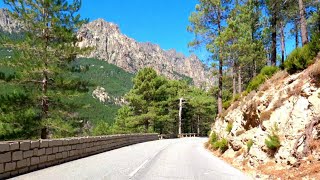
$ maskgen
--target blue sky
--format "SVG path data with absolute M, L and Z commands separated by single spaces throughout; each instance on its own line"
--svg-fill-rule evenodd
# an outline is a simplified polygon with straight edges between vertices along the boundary
M 187 55 L 190 55 L 190 48 L 186 45 L 194 38 L 193 34 L 187 32 L 185 28 L 189 25 L 188 18 L 190 14 L 194 9 L 198 1 L 196 0 L 83 0 L 82 8 L 80 13 L 83 18 L 89 18 L 91 21 L 100 18 L 102 18 L 109 22 L 113 22 L 119 25 L 121 32 L 132 38 L 133 38 L 140 42 L 151 42 L 160 45 L 160 47 L 166 50 L 172 48 Z M 288 54 L 295 48 L 293 39 L 288 41 L 287 38 L 286 45 L 286 53 Z M 196 53 L 201 60 L 206 60 L 208 57 L 208 53 L 201 49 L 194 52 Z M 0 7 L 4 7 L 3 2 L 0 0 Z M 277 54 L 281 54 L 279 50 Z

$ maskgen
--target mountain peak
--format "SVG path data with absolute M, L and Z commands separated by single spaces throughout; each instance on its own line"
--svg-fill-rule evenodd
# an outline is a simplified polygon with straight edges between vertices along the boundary
M 95 50 L 89 55 L 87 57 L 100 59 L 116 65 L 126 71 L 134 73 L 143 68 L 147 67 L 151 67 L 161 74 L 171 79 L 182 79 L 186 77 L 192 78 L 195 85 L 200 87 L 207 87 L 213 84 L 213 79 L 210 72 L 205 67 L 203 63 L 195 56 L 186 57 L 184 54 L 177 52 L 174 49 L 166 50 L 161 49 L 159 45 L 148 42 L 138 42 L 121 33 L 119 28 L 116 24 L 108 22 L 102 19 L 98 19 L 81 27 L 78 33 L 78 37 L 82 40 L 79 44 L 80 47 L 95 47 Z
M 106 33 L 121 33 L 119 27 L 119 26 L 114 23 L 105 21 L 104 19 L 100 18 L 98 19 L 93 21 L 87 24 L 87 26 L 91 28 L 92 29 L 96 29 Z

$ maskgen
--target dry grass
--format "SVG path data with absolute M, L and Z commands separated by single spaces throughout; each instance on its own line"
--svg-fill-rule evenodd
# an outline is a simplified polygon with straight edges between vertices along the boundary
M 309 143 L 310 147 L 311 152 L 312 151 L 316 150 L 320 150 L 320 140 L 313 140 Z
M 288 97 L 295 96 L 297 96 L 301 94 L 302 88 L 302 87 L 304 84 L 302 80 L 300 80 L 297 84 L 288 91 Z
M 235 157 L 239 157 L 240 155 L 244 154 L 245 151 L 242 147 L 240 150 L 236 152 Z
M 258 97 L 262 97 L 264 93 L 265 92 L 260 91 L 259 90 Z
M 299 167 L 295 168 L 294 167 L 290 168 L 280 169 L 278 170 L 274 167 L 278 166 L 280 166 L 273 162 L 271 162 L 267 163 L 258 167 L 258 172 L 259 170 L 262 174 L 266 174 L 270 176 L 270 179 L 275 179 L 277 178 L 283 180 L 288 180 L 297 179 L 299 180 L 308 177 L 311 179 L 320 179 L 320 162 L 318 161 L 314 161 L 310 163 L 309 161 L 303 161 Z
M 280 82 L 281 84 L 281 81 L 285 79 L 285 78 L 289 76 L 289 74 L 285 71 L 280 71 L 278 72 L 272 76 L 270 80 L 271 84 L 276 83 L 277 83 L 278 86 Z
M 285 78 L 288 77 L 289 74 L 285 71 L 280 71 L 276 73 L 268 80 L 262 85 L 260 86 L 259 91 L 265 91 L 269 89 L 271 87 L 279 87 L 282 83 Z
M 309 75 L 312 79 L 312 82 L 315 83 L 316 86 L 319 87 L 320 87 L 320 61 L 317 61 L 313 66 L 312 64 L 311 71 L 310 69 Z
M 262 84 L 258 90 L 261 92 L 262 90 L 262 92 L 268 90 L 271 86 L 270 87 L 270 82 L 269 81 L 265 81 L 267 82 L 263 83 L 263 86 Z
M 269 110 L 267 111 L 263 111 L 260 115 L 260 120 L 261 122 L 267 120 L 269 120 L 271 116 L 271 115 L 273 112 L 273 110 Z
M 310 72 L 310 76 L 313 77 L 319 77 L 320 75 L 320 61 L 317 61 L 311 68 Z

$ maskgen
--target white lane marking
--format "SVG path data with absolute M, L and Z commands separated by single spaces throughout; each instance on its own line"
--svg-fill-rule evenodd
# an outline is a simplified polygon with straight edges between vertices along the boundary
M 143 168 L 143 167 L 149 160 L 148 159 L 146 160 L 137 168 L 129 174 L 130 178 L 131 179 L 139 170 Z
M 146 160 L 137 168 L 129 174 L 129 179 L 131 179 L 135 176 L 134 175 L 138 173 L 138 171 L 142 169 L 147 163 L 153 159 L 160 153 L 170 145 L 172 144 L 172 142 L 170 143 L 164 147 L 162 148 L 157 152 L 150 157 Z

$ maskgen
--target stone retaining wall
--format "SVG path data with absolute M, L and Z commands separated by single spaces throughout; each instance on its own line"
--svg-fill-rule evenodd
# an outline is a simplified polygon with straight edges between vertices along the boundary
M 21 174 L 55 165 L 59 164 L 106 151 L 122 147 L 129 145 L 158 139 L 158 134 L 128 134 L 124 135 L 117 135 L 73 138 L 57 139 L 52 139 L 15 141 L 8 141 L 0 142 L 0 179 L 16 176 Z

